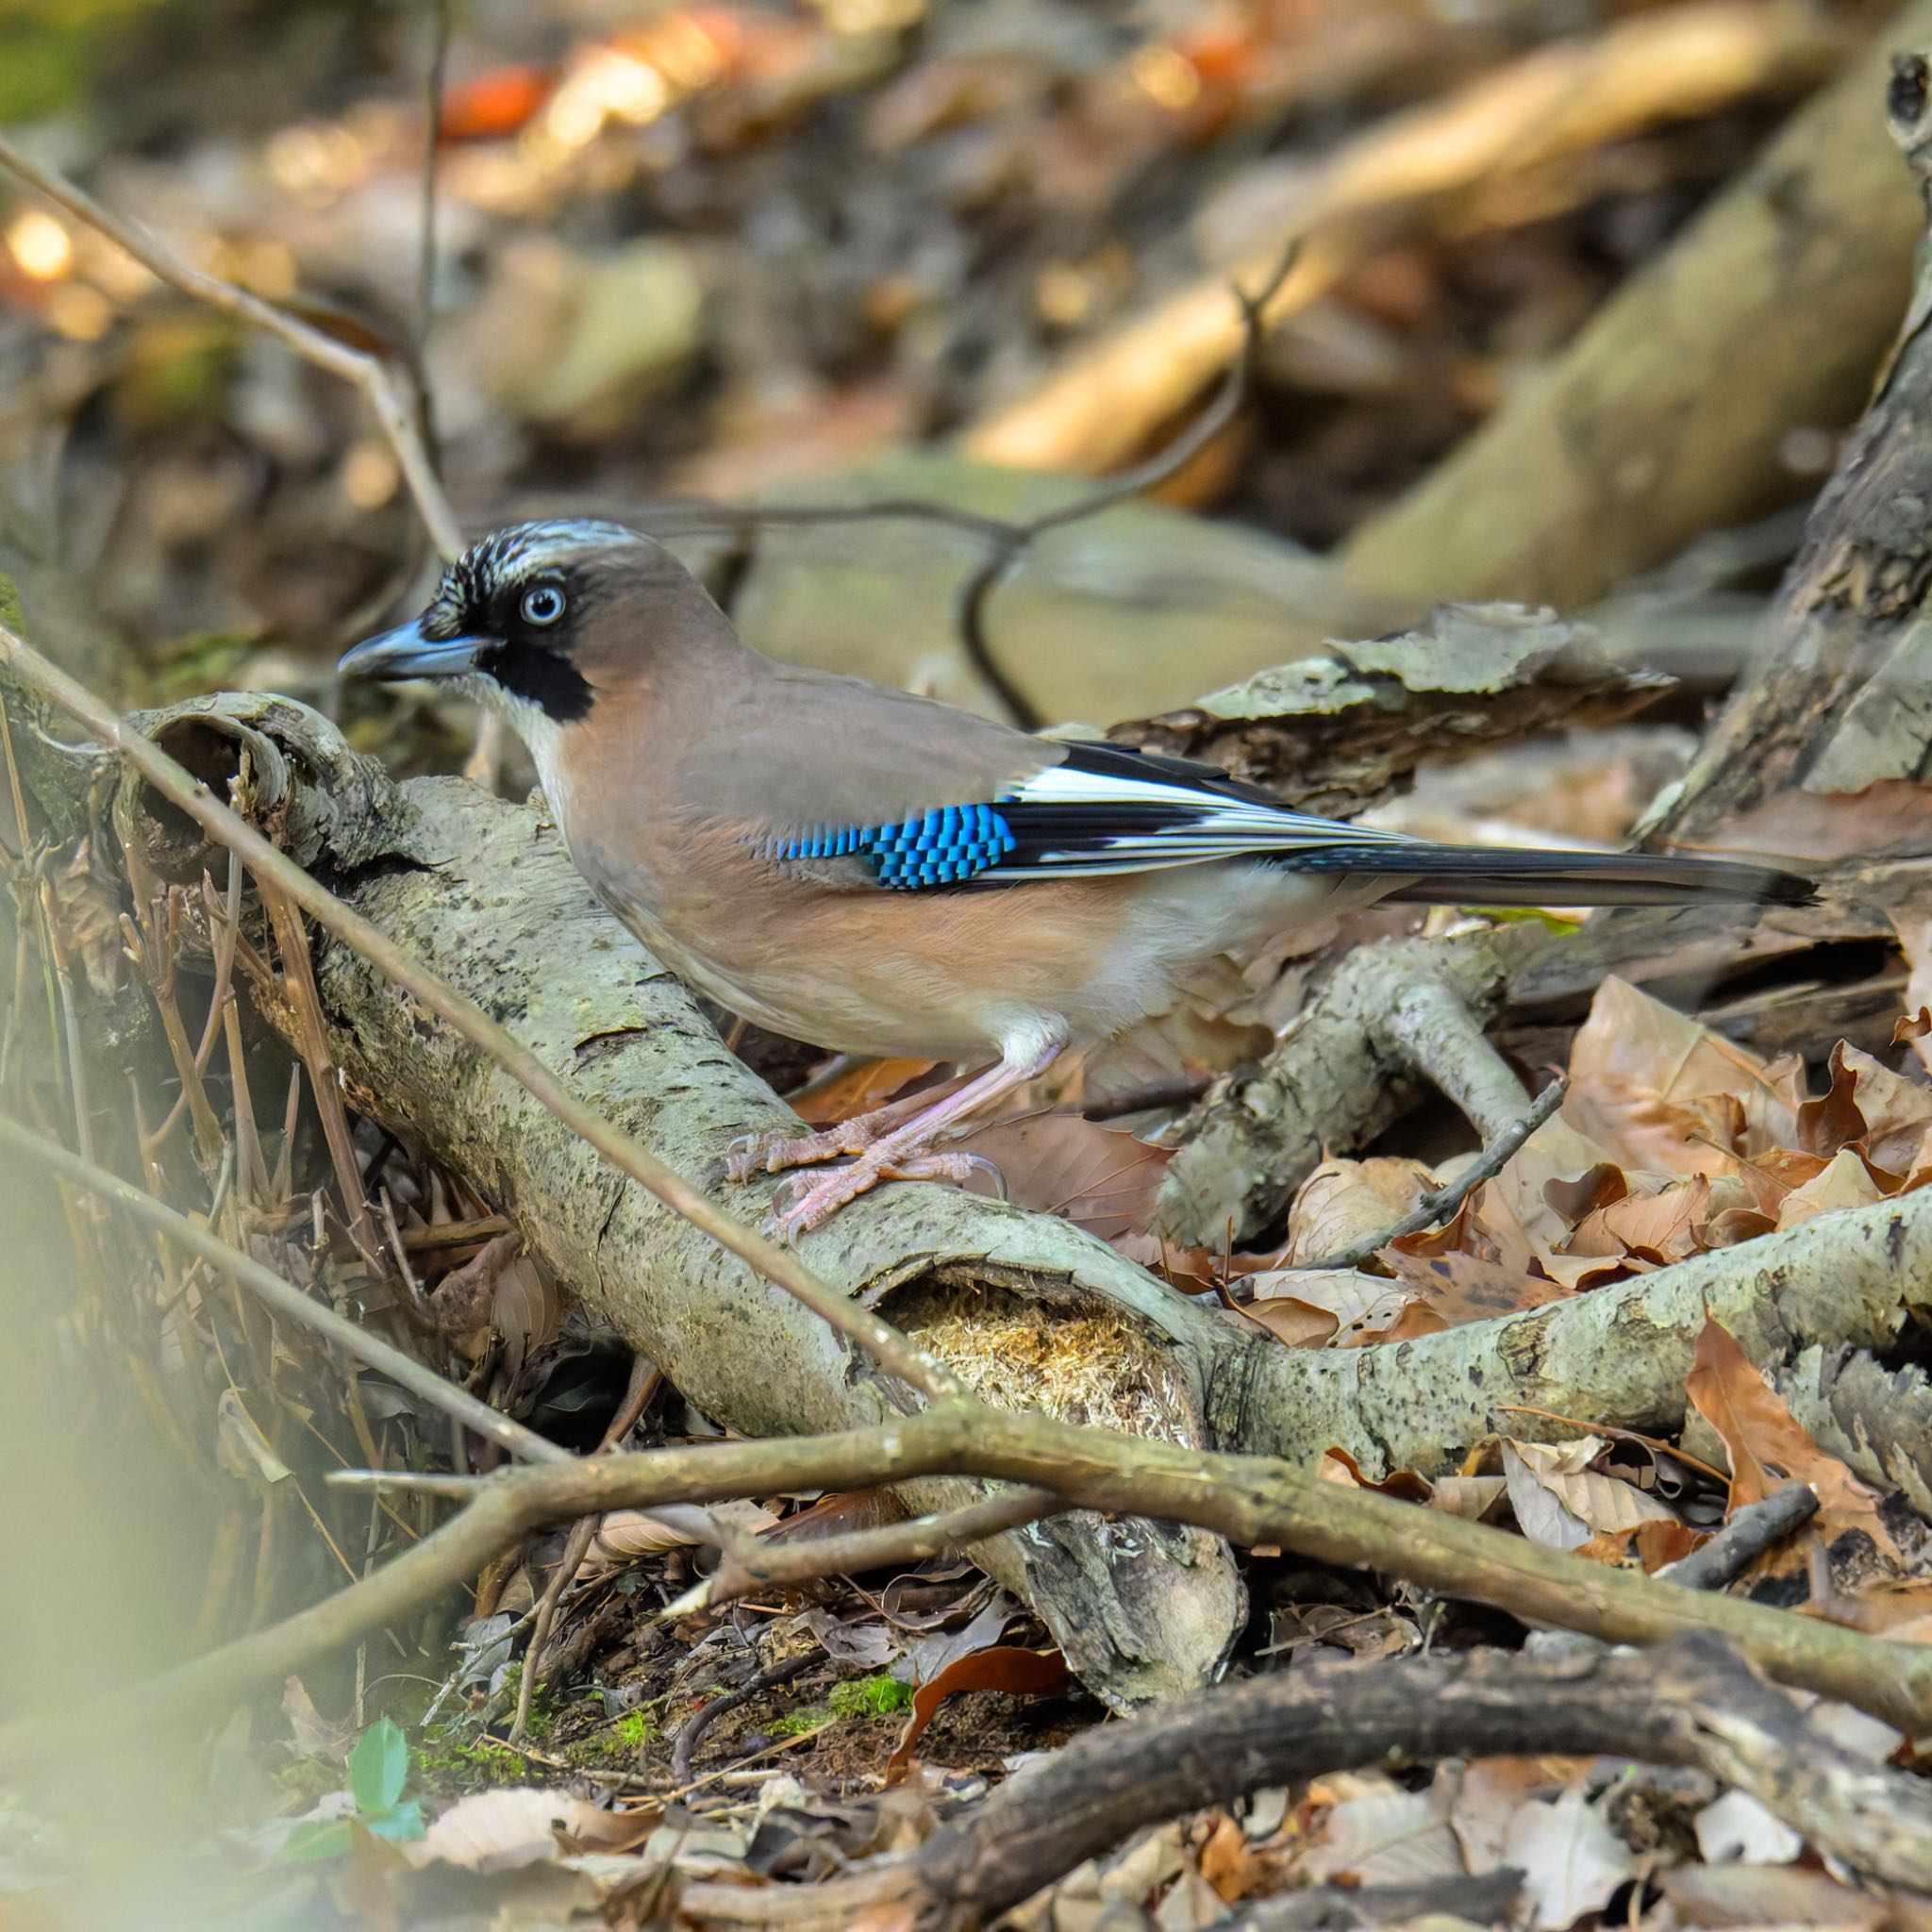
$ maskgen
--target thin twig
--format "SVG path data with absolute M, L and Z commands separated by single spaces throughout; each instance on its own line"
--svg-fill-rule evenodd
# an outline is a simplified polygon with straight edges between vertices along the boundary
M 556 1573 L 540 1602 L 520 1680 L 516 1715 L 509 1736 L 513 1743 L 525 1734 L 536 1686 L 544 1671 L 551 1631 L 563 1593 L 578 1571 L 604 1521 L 602 1515 L 589 1515 L 573 1524 Z M 625 1393 L 604 1431 L 598 1453 L 610 1454 L 640 1419 L 663 1379 L 661 1372 L 641 1352 L 634 1354 Z M 725 1533 L 719 1520 L 708 1513 L 672 1506 L 655 1512 L 674 1532 L 693 1532 L 697 1541 L 716 1544 Z
M 514 1744 L 523 1740 L 526 1735 L 541 1662 L 561 1597 L 581 1563 L 602 1520 L 600 1516 L 583 1516 L 572 1525 L 556 1570 L 537 1606 L 534 1624 L 520 1674 L 516 1709 L 508 1740 Z
M 1454 1180 L 1423 1195 L 1413 1209 L 1388 1227 L 1317 1260 L 1294 1264 L 1293 1272 L 1354 1268 L 1393 1241 L 1451 1219 L 1467 1198 L 1479 1187 L 1496 1176 L 1527 1141 L 1556 1112 L 1567 1090 L 1567 1080 L 1560 1075 L 1544 1088 L 1528 1109 Z
M 727 527 L 744 539 L 759 527 L 803 527 L 898 520 L 936 523 L 969 534 L 987 545 L 987 554 L 956 592 L 955 614 L 965 656 L 1019 725 L 1031 729 L 1045 722 L 1010 680 L 991 654 L 984 619 L 991 597 L 1039 538 L 1144 493 L 1177 474 L 1228 426 L 1247 398 L 1266 325 L 1265 312 L 1292 269 L 1301 244 L 1292 242 L 1257 292 L 1231 286 L 1241 325 L 1241 341 L 1218 391 L 1207 408 L 1170 445 L 1144 462 L 1108 478 L 1069 502 L 1027 519 L 1000 518 L 928 498 L 894 497 L 865 504 L 769 506 L 685 505 L 682 516 L 658 509 L 647 519 L 657 532 Z
M 812 1650 L 764 1668 L 741 1688 L 708 1701 L 681 1726 L 675 1743 L 669 1773 L 675 1785 L 682 1787 L 690 1783 L 694 1748 L 707 1730 L 720 1718 L 742 1706 L 763 1691 L 790 1680 L 824 1658 L 824 1651 L 815 1646 Z
M 407 1354 L 369 1333 L 334 1309 L 307 1295 L 267 1267 L 158 1199 L 21 1124 L 0 1115 L 0 1147 L 42 1166 L 164 1234 L 290 1319 L 305 1325 L 352 1357 L 528 1462 L 574 1462 L 575 1457 L 442 1378 Z
M 992 656 L 986 627 L 986 609 L 993 594 L 1040 537 L 1092 516 L 1158 486 L 1183 469 L 1230 424 L 1247 397 L 1265 328 L 1265 310 L 1291 271 L 1300 250 L 1299 240 L 1291 242 L 1261 289 L 1252 294 L 1235 283 L 1230 290 L 1241 321 L 1241 346 L 1213 401 L 1174 442 L 1147 461 L 1109 478 L 1068 503 L 1025 521 L 1006 525 L 974 572 L 961 583 L 955 601 L 956 618 L 969 660 L 1024 728 L 1037 728 L 1046 722 L 1009 680 Z
M 427 0 L 432 30 L 424 83 L 425 128 L 419 195 L 417 309 L 415 344 L 419 386 L 423 399 L 425 437 L 433 451 L 435 440 L 434 413 L 423 367 L 433 320 L 437 260 L 437 203 L 442 128 L 442 103 L 451 39 L 451 0 Z
M 791 1250 L 745 1226 L 634 1138 L 586 1105 L 541 1058 L 471 1000 L 452 988 L 371 922 L 337 898 L 125 718 L 45 658 L 5 625 L 0 625 L 0 662 L 42 696 L 81 723 L 219 842 L 239 854 L 258 879 L 277 886 L 319 923 L 482 1051 L 616 1168 L 873 1357 L 891 1374 L 933 1400 L 962 1394 L 960 1380 L 885 1319 L 824 1281 Z
M 258 295 L 191 264 L 140 226 L 109 212 L 64 175 L 39 163 L 4 137 L 0 137 L 0 164 L 79 221 L 118 245 L 157 277 L 192 297 L 276 337 L 306 360 L 347 381 L 362 392 L 395 457 L 430 540 L 447 559 L 462 552 L 461 533 L 411 413 L 389 365 L 375 355 L 356 348 Z
M 1064 1510 L 1069 1506 L 1051 1490 L 1024 1486 L 958 1509 L 828 1537 L 786 1539 L 747 1535 L 720 1521 L 723 1558 L 712 1574 L 659 1611 L 660 1620 L 673 1621 L 720 1607 L 764 1588 L 919 1561 L 953 1552 Z
M 263 878 L 257 882 L 283 961 L 282 993 L 294 1012 L 298 1025 L 298 1050 L 305 1065 L 341 1198 L 345 1224 L 357 1246 L 367 1259 L 380 1265 L 381 1244 L 366 1194 L 330 1047 L 307 936 L 295 906 L 278 886 Z
M 1793 1480 L 1755 1504 L 1742 1507 L 1721 1530 L 1690 1555 L 1657 1571 L 1658 1576 L 1687 1589 L 1719 1590 L 1734 1580 L 1752 1561 L 1807 1522 L 1821 1507 L 1818 1495 L 1805 1483 Z

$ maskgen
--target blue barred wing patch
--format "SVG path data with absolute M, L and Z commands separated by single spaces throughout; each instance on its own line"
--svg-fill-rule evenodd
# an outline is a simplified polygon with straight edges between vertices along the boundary
M 880 885 L 902 890 L 966 883 L 991 867 L 1015 849 L 1018 842 L 1002 813 L 986 804 L 941 807 L 898 824 L 813 832 L 776 841 L 772 848 L 774 858 L 790 859 L 822 859 L 858 856 L 873 859 Z

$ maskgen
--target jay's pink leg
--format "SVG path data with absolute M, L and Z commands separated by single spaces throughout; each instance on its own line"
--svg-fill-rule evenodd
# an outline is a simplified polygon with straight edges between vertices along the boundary
M 775 1210 L 776 1230 L 789 1240 L 823 1224 L 837 1210 L 882 1180 L 896 1178 L 963 1178 L 991 1165 L 975 1156 L 935 1152 L 937 1143 L 968 1116 L 982 1110 L 1040 1074 L 1062 1050 L 1058 1042 L 1017 1058 L 1009 1056 L 874 1141 L 851 1162 L 800 1188 L 794 1183 L 794 1197 Z
M 748 1134 L 732 1141 L 725 1152 L 725 1171 L 728 1180 L 741 1183 L 760 1173 L 770 1174 L 864 1153 L 894 1128 L 909 1121 L 933 1105 L 938 1094 L 954 1089 L 957 1078 L 857 1115 L 818 1131 L 799 1135 Z

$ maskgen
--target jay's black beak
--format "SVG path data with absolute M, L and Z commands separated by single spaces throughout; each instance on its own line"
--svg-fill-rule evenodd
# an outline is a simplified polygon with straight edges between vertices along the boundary
M 482 641 L 466 636 L 439 641 L 423 635 L 420 619 L 367 640 L 351 648 L 339 661 L 338 670 L 342 676 L 395 680 L 457 676 L 473 669 Z

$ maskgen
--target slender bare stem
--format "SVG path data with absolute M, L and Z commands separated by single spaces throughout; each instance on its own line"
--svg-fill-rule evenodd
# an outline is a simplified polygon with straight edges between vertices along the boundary
M 263 298 L 190 263 L 137 225 L 111 213 L 61 174 L 35 160 L 0 135 L 0 164 L 79 221 L 109 240 L 161 280 L 193 298 L 276 337 L 303 358 L 354 385 L 363 394 L 396 459 L 430 539 L 445 558 L 457 557 L 463 547 L 460 530 L 417 427 L 414 415 L 389 365 L 377 356 L 354 347 Z
M 43 1167 L 148 1225 L 201 1257 L 285 1317 L 302 1324 L 513 1455 L 529 1461 L 571 1462 L 575 1457 L 440 1376 L 410 1356 L 368 1332 L 334 1309 L 306 1294 L 273 1271 L 152 1195 L 17 1123 L 0 1115 L 0 1149 Z

